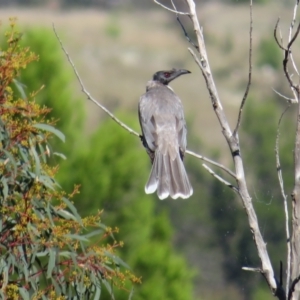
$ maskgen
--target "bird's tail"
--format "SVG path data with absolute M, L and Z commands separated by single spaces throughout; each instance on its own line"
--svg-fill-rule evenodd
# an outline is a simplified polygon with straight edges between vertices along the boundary
M 184 198 L 188 198 L 192 195 L 193 191 L 192 187 L 190 183 L 182 160 L 179 153 L 179 151 L 173 160 L 169 152 L 164 154 L 156 150 L 155 157 L 153 163 L 152 169 L 147 183 L 145 187 L 145 192 L 148 194 L 154 193 L 157 189 L 158 198 L 162 200 L 169 196 L 174 199 L 176 199 L 179 197 Z

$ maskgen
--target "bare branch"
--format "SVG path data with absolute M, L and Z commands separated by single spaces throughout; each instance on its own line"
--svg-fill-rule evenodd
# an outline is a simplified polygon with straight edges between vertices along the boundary
M 289 31 L 289 37 L 288 41 L 290 42 L 292 39 L 292 33 L 296 20 L 297 10 L 299 5 L 299 1 L 297 0 L 295 6 L 294 5 L 293 15 Z M 299 73 L 296 65 L 291 51 L 290 50 L 290 54 L 291 62 L 295 71 L 299 77 Z
M 275 40 L 280 49 L 282 49 L 283 51 L 287 51 L 286 50 L 282 45 L 282 40 L 280 43 L 277 37 L 277 32 L 280 20 L 280 18 L 278 18 L 276 24 L 275 23 L 274 34 L 273 32 Z
M 297 284 L 300 280 L 300 275 L 294 279 L 292 283 L 288 294 L 288 298 L 286 299 L 291 300 L 294 292 L 295 292 L 295 288 Z
M 239 112 L 238 116 L 238 120 L 235 128 L 233 133 L 234 137 L 237 133 L 239 129 L 241 123 L 242 111 L 246 102 L 246 101 L 249 91 L 251 85 L 252 77 L 252 43 L 253 37 L 252 39 L 253 25 L 252 5 L 252 0 L 250 0 L 250 21 L 249 40 L 249 64 L 248 81 L 247 85 L 246 90 L 241 103 Z
M 290 282 L 291 260 L 291 244 L 290 240 L 289 221 L 289 216 L 288 209 L 287 196 L 285 192 L 284 185 L 284 183 L 282 175 L 282 170 L 280 162 L 279 147 L 280 127 L 282 119 L 284 115 L 290 107 L 290 104 L 284 111 L 281 116 L 278 123 L 276 141 L 275 149 L 276 161 L 277 174 L 278 176 L 281 193 L 283 198 L 283 202 L 285 215 L 285 228 L 286 232 L 287 248 L 287 268 L 286 273 L 287 277 L 286 282 L 286 296 L 288 299 L 289 286 Z
M 187 12 L 181 12 L 170 8 L 164 5 L 158 1 L 157 0 L 153 0 L 155 3 L 167 10 L 174 13 L 181 15 L 189 15 L 189 13 Z
M 296 103 L 298 102 L 294 99 L 288 97 L 282 94 L 273 88 L 271 89 L 278 95 L 283 98 L 287 100 L 288 103 Z
M 190 11 L 190 15 L 196 35 L 199 49 L 200 60 L 190 48 L 188 49 L 194 58 L 203 74 L 213 107 L 221 127 L 224 136 L 227 142 L 231 152 L 234 164 L 237 184 L 237 190 L 242 200 L 246 213 L 247 213 L 249 225 L 256 245 L 259 257 L 262 265 L 261 268 L 263 276 L 265 277 L 274 295 L 276 294 L 280 294 L 280 299 L 285 299 L 282 296 L 282 287 L 278 285 L 274 277 L 274 273 L 264 240 L 261 234 L 257 218 L 253 205 L 252 200 L 249 194 L 246 182 L 238 135 L 233 135 L 230 128 L 227 118 L 221 104 L 213 78 L 209 64 L 202 31 L 200 27 L 196 12 L 196 8 L 194 0 L 185 0 L 189 7 Z
M 187 30 L 186 32 L 185 28 L 180 20 L 178 14 L 177 16 L 177 20 L 181 27 L 183 31 L 186 38 L 191 45 L 197 49 L 197 51 L 199 51 L 199 47 L 193 42 L 187 33 Z
M 56 36 L 59 42 L 61 47 L 73 69 L 74 72 L 81 86 L 82 92 L 87 96 L 88 100 L 90 100 L 99 107 L 107 114 L 117 123 L 122 127 L 128 131 L 129 133 L 137 136 L 140 137 L 140 134 L 133 130 L 124 123 L 121 121 L 116 117 L 105 107 L 92 97 L 88 91 L 86 90 L 82 80 L 78 73 L 78 72 L 73 62 L 68 53 L 64 47 L 59 37 L 54 24 L 53 25 L 53 29 Z
M 261 268 L 246 267 L 242 267 L 242 270 L 247 271 L 261 273 L 263 273 Z
M 298 76 L 299 76 L 299 72 L 295 62 L 294 59 L 292 52 L 290 50 L 290 57 L 292 65 L 294 69 Z
M 210 168 L 205 164 L 202 164 L 205 169 L 214 177 L 227 186 L 232 189 L 236 192 L 238 193 L 238 191 L 237 187 L 234 186 L 230 183 L 218 175 Z
M 236 179 L 236 175 L 229 169 L 223 165 L 216 162 L 210 159 L 196 153 L 189 150 L 185 150 L 187 151 L 184 153 L 190 154 L 190 155 L 200 159 L 211 164 L 216 166 L 223 170 L 235 179 Z
M 297 38 L 297 37 L 299 33 L 300 28 L 300 24 L 299 24 L 295 33 L 291 40 L 289 41 L 287 49 L 290 50 L 293 44 Z
M 277 31 L 280 19 L 278 17 L 274 30 L 274 37 L 278 46 L 284 51 L 283 68 L 286 77 L 292 90 L 296 100 L 299 101 L 298 97 L 299 91 L 299 87 L 294 84 L 292 80 L 292 76 L 289 73 L 288 69 L 288 65 L 289 57 L 291 57 L 291 60 L 293 67 L 297 74 L 299 74 L 299 73 L 293 59 L 293 57 L 291 53 L 291 48 L 293 44 L 297 38 L 300 30 L 300 24 L 299 24 L 295 33 L 293 36 L 291 35 L 292 29 L 294 25 L 294 19 L 292 22 L 290 27 L 289 40 L 287 47 L 287 48 L 283 47 L 281 43 L 278 40 L 277 35 Z M 298 7 L 299 2 L 298 0 L 295 7 Z M 294 9 L 294 13 L 295 15 L 295 11 Z
M 296 19 L 297 11 L 299 3 L 299 0 L 297 0 L 295 5 L 294 7 L 292 21 L 290 27 L 289 33 L 289 37 L 288 41 L 290 42 L 292 38 L 292 33 Z
M 289 60 L 289 56 L 290 54 L 291 48 L 299 33 L 300 29 L 300 24 L 299 24 L 295 33 L 291 40 L 289 42 L 286 51 L 285 49 L 285 54 L 283 62 L 284 70 L 284 74 L 285 72 L 286 78 L 287 78 L 291 88 L 294 90 L 298 90 L 298 87 L 294 85 L 294 84 L 290 75 L 288 71 L 288 67 L 287 65 Z M 298 97 L 297 100 L 299 101 Z

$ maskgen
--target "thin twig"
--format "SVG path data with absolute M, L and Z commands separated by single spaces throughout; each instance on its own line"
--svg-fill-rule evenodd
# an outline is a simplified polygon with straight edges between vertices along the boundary
M 281 37 L 281 41 L 280 43 L 277 37 L 277 30 L 279 25 L 280 19 L 281 18 L 278 18 L 274 28 L 274 30 L 273 34 L 276 42 L 280 49 L 284 50 L 282 51 L 286 51 L 286 50 L 283 46 L 282 42 L 282 38 Z
M 296 3 L 294 7 L 292 20 L 291 23 L 289 30 L 289 36 L 288 41 L 290 42 L 292 38 L 292 33 L 296 20 L 297 11 L 299 3 L 299 1 L 296 1 Z M 295 71 L 299 77 L 299 73 L 296 65 L 291 51 L 290 50 L 290 54 L 291 62 Z
M 214 177 L 227 186 L 232 189 L 236 192 L 238 193 L 238 188 L 233 185 L 218 175 L 209 167 L 205 164 L 202 164 L 205 169 Z
M 176 18 L 182 29 L 186 38 L 190 44 L 192 44 L 199 52 L 199 47 L 192 41 L 187 32 L 179 17 L 179 14 L 176 14 Z M 175 5 L 173 0 L 171 0 L 172 5 L 174 10 L 177 11 L 178 11 Z M 189 18 L 191 19 L 190 15 L 189 13 Z
M 292 33 L 296 19 L 297 11 L 299 3 L 299 1 L 297 0 L 295 5 L 294 7 L 292 20 L 289 30 L 289 37 L 288 41 L 290 42 L 292 37 Z
M 153 0 L 155 3 L 167 10 L 174 13 L 182 15 L 190 15 L 190 13 L 188 12 L 182 12 L 175 10 L 172 9 L 164 5 L 158 1 L 157 0 Z
M 289 41 L 287 49 L 288 47 L 289 51 L 291 47 L 297 38 L 297 37 L 299 33 L 300 28 L 300 24 L 299 24 L 295 33 L 291 40 Z
M 183 31 L 186 38 L 191 45 L 197 49 L 197 51 L 199 51 L 199 47 L 192 41 L 184 27 L 180 19 L 179 18 L 178 14 L 177 16 L 177 20 L 181 27 Z
M 242 267 L 242 270 L 247 271 L 254 272 L 263 273 L 261 268 L 246 267 Z
M 200 159 L 213 165 L 218 167 L 223 170 L 235 179 L 236 179 L 236 175 L 229 169 L 223 165 L 216 162 L 208 158 L 198 154 L 189 150 L 186 150 L 185 154 L 186 153 L 190 155 Z
M 297 277 L 296 277 L 292 283 L 288 293 L 288 298 L 286 299 L 291 300 L 293 295 L 293 294 L 295 290 L 295 288 L 297 284 L 300 280 L 300 275 Z
M 251 84 L 252 80 L 252 43 L 253 37 L 252 39 L 253 25 L 253 15 L 252 4 L 252 0 L 250 0 L 250 21 L 249 40 L 249 55 L 248 60 L 249 66 L 248 77 L 248 81 L 246 89 L 240 106 L 237 123 L 233 133 L 234 137 L 236 135 L 239 129 L 241 122 L 242 112 L 247 99 Z
M 273 91 L 282 98 L 286 99 L 288 103 L 296 103 L 295 99 L 290 98 L 282 94 L 273 88 L 272 89 Z
M 280 18 L 278 18 L 274 30 L 274 37 L 277 44 L 279 48 L 283 50 L 284 54 L 283 65 L 283 69 L 292 91 L 295 97 L 295 100 L 293 100 L 293 103 L 297 103 L 299 99 L 297 99 L 297 89 L 292 80 L 292 76 L 289 74 L 288 67 L 289 56 L 291 55 L 291 51 L 290 49 L 298 34 L 300 29 L 300 23 L 299 25 L 296 32 L 294 36 L 289 38 L 289 40 L 287 48 L 283 47 L 282 37 L 280 33 L 281 41 L 280 43 L 277 37 L 277 32 L 279 24 Z M 296 67 L 293 68 L 298 72 Z M 292 64 L 294 65 L 293 62 L 292 60 Z
M 175 5 L 173 0 L 170 0 L 174 10 L 177 12 L 178 11 Z
M 140 137 L 140 134 L 133 130 L 121 121 L 116 117 L 105 107 L 92 97 L 88 91 L 86 90 L 82 80 L 78 73 L 78 72 L 70 56 L 64 47 L 60 38 L 57 32 L 54 23 L 53 25 L 53 29 L 62 49 L 67 57 L 68 60 L 71 65 L 76 76 L 81 86 L 81 89 L 83 93 L 87 96 L 88 100 L 90 100 L 99 107 L 107 114 L 117 123 L 122 127 L 128 131 L 129 133 L 137 136 Z
M 292 52 L 290 50 L 290 56 L 292 65 L 294 69 L 298 76 L 299 76 L 299 72 L 295 62 L 294 59 Z
M 281 193 L 283 198 L 283 202 L 285 215 L 285 228 L 286 232 L 287 248 L 287 264 L 286 277 L 287 275 L 286 284 L 286 296 L 288 297 L 289 286 L 290 282 L 290 278 L 291 258 L 291 244 L 290 240 L 289 221 L 289 216 L 287 198 L 284 187 L 284 183 L 282 175 L 282 170 L 280 162 L 279 147 L 280 128 L 281 122 L 285 113 L 286 113 L 290 106 L 290 104 L 282 113 L 278 123 L 275 149 L 276 161 L 276 165 L 279 182 Z
M 296 31 L 294 35 L 289 42 L 285 51 L 284 59 L 283 62 L 284 72 L 289 83 L 291 88 L 297 91 L 298 87 L 294 84 L 290 75 L 288 71 L 288 64 L 291 48 L 293 44 L 297 38 L 298 35 L 300 30 L 300 24 L 299 24 Z M 296 100 L 299 101 L 299 99 Z

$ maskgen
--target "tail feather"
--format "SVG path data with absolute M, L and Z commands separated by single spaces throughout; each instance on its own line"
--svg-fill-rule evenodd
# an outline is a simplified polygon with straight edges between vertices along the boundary
M 193 190 L 190 183 L 183 163 L 179 155 L 179 153 L 175 159 L 174 161 L 170 159 L 171 171 L 170 181 L 170 186 L 174 186 L 176 187 L 170 194 L 170 195 L 173 199 L 177 199 L 179 197 L 185 199 L 191 196 L 193 192 Z
M 168 153 L 163 154 L 158 151 L 156 151 L 151 172 L 148 181 L 146 185 L 145 190 L 147 194 L 153 193 L 157 190 L 158 197 L 162 200 L 169 196 L 174 199 L 180 197 L 185 199 L 191 196 L 193 192 L 193 190 L 191 186 L 182 161 L 179 154 L 173 160 Z

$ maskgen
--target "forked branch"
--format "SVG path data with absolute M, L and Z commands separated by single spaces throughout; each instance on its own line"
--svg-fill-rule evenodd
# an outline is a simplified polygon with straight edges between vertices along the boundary
M 256 246 L 261 263 L 261 272 L 266 279 L 274 295 L 281 300 L 286 299 L 284 290 L 275 278 L 275 275 L 270 260 L 266 246 L 260 231 L 257 218 L 247 186 L 244 171 L 243 161 L 241 155 L 241 151 L 237 132 L 241 121 L 241 113 L 247 97 L 251 81 L 251 60 L 249 60 L 249 68 L 248 85 L 243 100 L 242 100 L 237 124 L 233 134 L 231 130 L 225 113 L 222 106 L 221 101 L 218 95 L 212 73 L 210 68 L 203 35 L 198 19 L 196 11 L 196 6 L 194 0 L 185 0 L 190 10 L 190 15 L 196 36 L 199 49 L 199 57 L 190 48 L 189 50 L 203 74 L 210 97 L 212 105 L 221 127 L 222 132 L 228 144 L 232 155 L 235 168 L 237 191 L 242 201 L 248 217 L 249 224 Z M 252 13 L 250 16 L 250 27 L 252 27 Z M 250 40 L 252 35 L 252 29 L 250 29 Z
M 279 18 L 274 29 L 274 36 L 278 46 L 283 50 L 284 57 L 283 62 L 283 70 L 293 94 L 296 99 L 290 103 L 297 103 L 298 107 L 297 114 L 297 119 L 294 152 L 294 186 L 292 194 L 292 233 L 291 238 L 289 238 L 288 225 L 288 218 L 286 221 L 286 227 L 288 242 L 288 257 L 287 284 L 287 299 L 294 300 L 298 300 L 300 296 L 300 286 L 299 282 L 300 266 L 300 259 L 299 255 L 300 247 L 300 200 L 300 128 L 300 107 L 299 98 L 300 94 L 299 79 L 299 73 L 292 55 L 292 48 L 299 35 L 300 27 L 300 23 L 293 34 L 297 11 L 299 4 L 299 0 L 296 0 L 293 12 L 293 14 L 288 36 L 288 42 L 286 46 L 284 46 L 282 41 L 279 42 L 277 35 L 279 24 Z M 278 173 L 282 194 L 285 202 L 286 202 L 286 197 L 283 188 L 283 182 L 281 176 L 281 169 Z M 288 67 L 288 62 L 291 62 L 293 69 L 298 76 L 297 81 L 294 79 L 293 74 L 290 74 Z M 285 204 L 285 210 L 287 210 L 287 205 Z M 275 148 L 278 149 L 278 144 Z
M 237 123 L 235 128 L 234 131 L 233 135 L 236 136 L 238 132 L 239 128 L 241 124 L 242 112 L 247 99 L 251 84 L 252 80 L 252 40 L 253 24 L 252 5 L 252 0 L 250 2 L 250 20 L 249 39 L 249 62 L 248 60 L 249 66 L 248 77 L 248 81 L 244 95 L 242 100 L 241 103 L 239 111 Z
M 287 274 L 286 283 L 286 287 L 287 299 L 288 297 L 290 281 L 291 261 L 291 243 L 290 239 L 289 220 L 288 206 L 287 199 L 287 194 L 285 193 L 284 184 L 282 173 L 282 170 L 280 160 L 279 147 L 280 127 L 282 119 L 284 115 L 287 111 L 289 109 L 290 105 L 284 110 L 284 111 L 281 116 L 278 123 L 276 141 L 275 149 L 276 163 L 277 172 L 279 183 L 280 188 L 283 200 L 283 203 L 285 215 L 285 228 L 286 232 L 287 250 L 287 265 L 286 276 Z
M 284 72 L 290 86 L 295 96 L 299 93 L 299 85 L 294 84 L 292 77 L 289 72 L 288 70 L 288 66 L 289 58 L 290 58 L 292 54 L 292 50 L 291 49 L 298 36 L 300 29 L 300 23 L 298 26 L 293 36 L 291 34 L 291 30 L 290 33 L 290 39 L 286 48 L 280 43 L 277 36 L 277 32 L 280 20 L 278 17 L 274 30 L 274 37 L 277 44 L 284 52 L 283 67 Z M 292 61 L 295 71 L 298 72 L 295 63 Z M 293 26 L 294 22 L 293 20 L 291 26 Z M 296 100 L 299 101 L 299 97 L 297 97 Z

